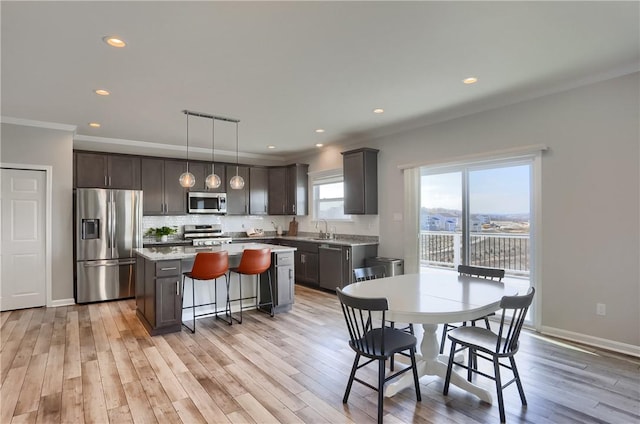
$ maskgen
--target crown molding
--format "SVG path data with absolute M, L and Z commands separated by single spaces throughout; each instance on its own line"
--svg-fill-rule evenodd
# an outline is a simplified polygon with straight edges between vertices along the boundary
M 185 154 L 186 150 L 184 145 L 174 145 L 134 140 L 102 137 L 82 135 L 76 135 L 73 142 L 77 141 L 95 145 L 99 151 L 99 146 L 122 146 L 136 149 L 162 151 L 171 154 L 179 153 L 180 154 Z M 285 158 L 275 157 L 270 155 L 258 154 L 242 152 L 238 152 L 237 157 L 245 159 L 260 160 L 264 160 L 280 162 L 285 162 Z M 216 155 L 236 158 L 236 151 L 232 151 L 216 149 L 214 153 Z M 196 147 L 189 147 L 189 152 L 211 155 L 211 149 Z
M 17 118 L 5 116 L 0 116 L 0 122 L 6 124 L 10 124 L 42 128 L 58 130 L 67 131 L 75 133 L 77 129 L 77 125 L 72 125 L 57 123 L 43 121 L 39 121 L 28 119 Z

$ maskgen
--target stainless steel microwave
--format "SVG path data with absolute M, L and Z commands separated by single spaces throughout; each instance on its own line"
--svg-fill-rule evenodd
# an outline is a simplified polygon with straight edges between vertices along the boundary
M 188 192 L 188 213 L 201 214 L 226 214 L 227 210 L 226 193 L 195 192 Z

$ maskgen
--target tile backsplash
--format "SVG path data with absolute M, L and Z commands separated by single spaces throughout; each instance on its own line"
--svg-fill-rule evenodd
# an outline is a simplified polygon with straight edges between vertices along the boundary
M 222 224 L 223 231 L 228 234 L 233 233 L 243 232 L 250 228 L 256 228 L 263 229 L 266 233 L 275 231 L 276 226 L 280 225 L 285 233 L 287 232 L 292 216 L 227 216 L 203 214 L 191 214 L 178 216 L 143 216 L 143 233 L 152 227 L 173 226 L 178 228 L 178 237 L 182 237 L 185 225 Z M 379 236 L 379 215 L 374 215 L 353 216 L 351 221 L 328 221 L 329 228 L 334 227 L 337 234 Z M 299 232 L 310 233 L 315 233 L 319 231 L 316 227 L 316 221 L 309 216 L 295 217 L 299 222 Z M 318 227 L 324 229 L 324 222 Z

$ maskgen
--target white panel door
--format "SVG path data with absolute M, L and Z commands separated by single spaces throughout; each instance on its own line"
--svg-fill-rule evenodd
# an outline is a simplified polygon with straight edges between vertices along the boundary
M 0 176 L 1 184 L 1 228 L 0 311 L 42 306 L 46 305 L 45 244 L 45 210 L 46 188 L 44 171 L 9 169 L 2 168 Z

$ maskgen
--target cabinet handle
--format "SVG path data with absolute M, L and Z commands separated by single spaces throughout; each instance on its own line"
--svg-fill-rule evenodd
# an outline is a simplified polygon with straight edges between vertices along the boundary
M 164 271 L 177 270 L 177 267 L 167 267 L 165 268 L 161 268 L 161 271 Z
M 107 176 L 105 174 L 104 179 L 104 185 L 107 186 L 108 186 L 107 180 Z
M 296 214 L 296 205 L 294 204 L 293 203 L 292 208 L 293 214 Z
M 285 204 L 283 204 L 282 207 L 282 213 L 284 216 L 285 212 Z
M 180 283 L 179 285 L 180 281 L 178 279 L 176 282 L 176 295 L 180 296 Z
M 109 176 L 108 179 L 108 184 L 111 188 L 112 183 L 111 176 Z
M 289 279 L 291 280 L 293 277 L 293 269 L 289 268 Z
M 349 250 L 344 251 L 346 252 L 346 260 L 349 261 Z

